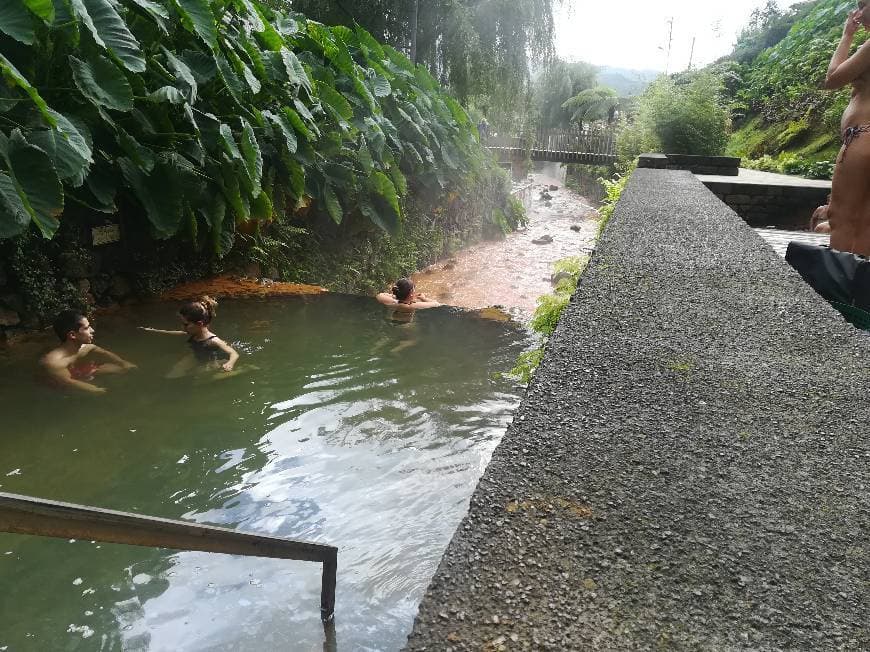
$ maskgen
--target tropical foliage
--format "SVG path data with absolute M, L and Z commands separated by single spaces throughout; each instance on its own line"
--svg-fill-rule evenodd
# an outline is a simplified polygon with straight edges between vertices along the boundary
M 572 121 L 582 124 L 602 120 L 612 121 L 619 103 L 618 94 L 612 89 L 601 86 L 584 90 L 564 102 L 562 106 L 567 109 L 571 109 L 575 112 L 570 116 Z
M 804 17 L 795 23 L 786 36 L 774 46 L 762 52 L 743 75 L 743 83 L 736 94 L 736 99 L 744 104 L 752 113 L 760 113 L 769 119 L 799 119 L 808 111 L 819 115 L 838 101 L 837 95 L 821 88 L 830 59 L 840 39 L 846 16 L 856 3 L 843 0 L 818 0 Z M 854 41 L 859 44 L 866 40 L 867 34 L 862 31 Z
M 814 0 L 797 4 L 784 11 L 772 6 L 767 6 L 743 32 L 752 38 L 739 40 L 734 52 L 722 64 L 727 76 L 727 90 L 737 128 L 728 145 L 728 153 L 757 161 L 748 165 L 764 168 L 773 166 L 779 171 L 786 169 L 820 177 L 829 169 L 839 147 L 839 120 L 849 100 L 849 88 L 832 92 L 821 88 L 830 59 L 841 37 L 845 19 L 856 3 L 843 0 Z M 859 45 L 867 39 L 868 34 L 860 29 L 852 47 Z M 777 159 L 785 154 L 784 165 L 775 164 L 771 159 Z M 750 41 L 770 47 L 747 47 Z M 801 164 L 789 162 L 794 156 Z
M 596 86 L 597 68 L 591 64 L 583 62 L 567 62 L 556 58 L 545 69 L 534 82 L 534 103 L 538 125 L 545 128 L 569 127 L 576 112 L 571 108 L 565 106 L 566 101 L 585 90 Z
M 631 121 L 623 125 L 617 140 L 617 145 L 621 158 L 629 160 L 646 151 L 703 155 L 721 155 L 726 145 L 730 128 L 730 116 L 723 94 L 723 84 L 720 76 L 712 72 L 705 70 L 670 77 L 662 76 L 651 85 L 640 99 L 637 114 Z
M 222 256 L 232 247 L 236 231 L 278 221 L 309 205 L 340 223 L 349 212 L 358 212 L 391 234 L 401 230 L 402 199 L 412 185 L 440 190 L 485 164 L 468 116 L 427 71 L 357 26 L 330 28 L 296 14 L 269 8 L 253 0 L 2 0 L 0 14 L 0 152 L 0 239 L 17 235 L 34 224 L 47 239 L 55 234 L 65 209 L 73 205 L 92 212 L 138 214 L 157 239 L 180 234 Z
M 554 263 L 554 278 L 559 278 L 553 293 L 541 296 L 537 299 L 537 305 L 530 324 L 532 330 L 540 335 L 540 343 L 534 348 L 521 354 L 508 375 L 523 383 L 528 383 L 535 370 L 543 358 L 547 341 L 555 331 L 562 312 L 568 304 L 589 261 L 589 256 L 577 256 L 559 260 Z
M 471 101 L 490 112 L 491 121 L 499 108 L 512 109 L 525 92 L 530 62 L 545 61 L 552 55 L 554 30 L 553 7 L 566 0 L 416 0 L 357 0 L 352 3 L 340 0 L 292 0 L 294 9 L 324 23 L 353 26 L 355 20 L 377 38 L 406 53 L 414 50 L 415 62 L 423 65 L 465 103 Z M 271 0 L 273 4 L 286 5 L 288 0 Z

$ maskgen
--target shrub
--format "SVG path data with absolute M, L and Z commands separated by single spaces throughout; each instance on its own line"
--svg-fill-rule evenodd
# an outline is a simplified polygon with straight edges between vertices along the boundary
M 707 155 L 720 155 L 724 152 L 730 128 L 729 113 L 722 98 L 723 84 L 720 76 L 708 71 L 702 71 L 677 78 L 662 76 L 651 85 L 641 99 L 638 114 L 633 123 L 625 125 L 616 143 L 621 157 L 632 157 L 649 150 L 669 153 Z

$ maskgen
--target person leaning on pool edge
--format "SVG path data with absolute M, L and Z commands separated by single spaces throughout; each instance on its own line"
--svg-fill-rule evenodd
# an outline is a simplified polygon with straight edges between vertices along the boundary
M 850 13 L 844 26 L 841 40 L 830 62 L 824 84 L 825 89 L 835 90 L 851 84 L 852 92 L 850 101 L 842 116 L 841 125 L 842 146 L 836 161 L 832 183 L 831 200 L 826 212 L 831 231 L 830 245 L 833 249 L 863 255 L 870 255 L 870 150 L 870 41 L 866 42 L 850 57 L 849 52 L 854 36 L 859 27 L 870 28 L 870 11 L 867 0 L 860 0 L 855 10 Z
M 399 311 L 411 311 L 422 309 L 437 307 L 442 304 L 414 291 L 414 284 L 409 278 L 401 278 L 391 287 L 390 292 L 383 292 L 378 294 L 376 298 L 380 303 Z

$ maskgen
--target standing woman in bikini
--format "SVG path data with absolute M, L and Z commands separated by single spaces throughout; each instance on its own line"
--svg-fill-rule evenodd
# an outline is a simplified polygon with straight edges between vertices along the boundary
M 859 27 L 870 28 L 870 0 L 859 0 L 857 9 L 849 13 L 841 40 L 830 62 L 824 85 L 825 89 L 839 89 L 851 83 L 852 89 L 851 100 L 842 117 L 841 124 L 842 145 L 836 164 L 833 177 L 831 199 L 827 212 L 831 230 L 830 246 L 834 249 L 870 256 L 870 41 L 864 43 L 852 56 L 848 55 L 855 34 Z

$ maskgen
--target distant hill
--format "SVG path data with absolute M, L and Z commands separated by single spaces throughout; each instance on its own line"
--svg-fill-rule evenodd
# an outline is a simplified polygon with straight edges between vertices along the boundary
M 641 95 L 650 83 L 662 73 L 657 71 L 647 70 L 637 70 L 622 68 L 603 66 L 599 68 L 597 79 L 600 85 L 612 88 L 622 97 Z

